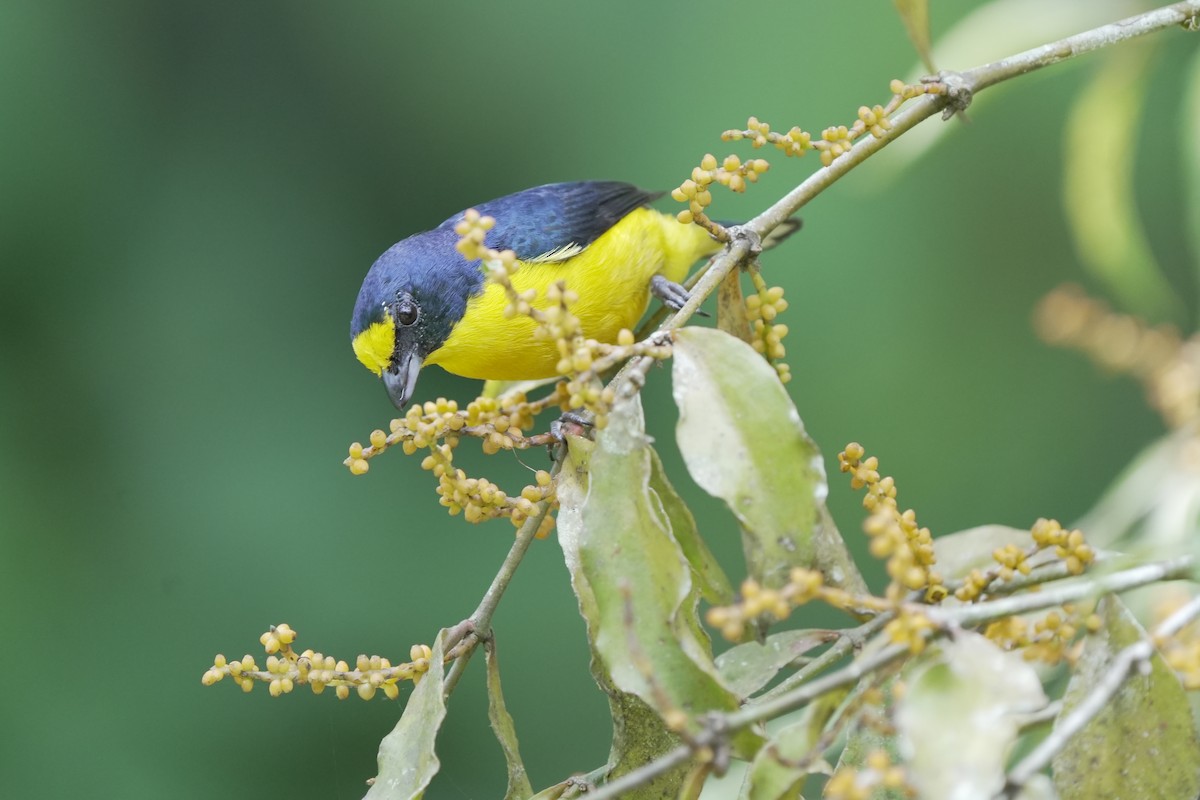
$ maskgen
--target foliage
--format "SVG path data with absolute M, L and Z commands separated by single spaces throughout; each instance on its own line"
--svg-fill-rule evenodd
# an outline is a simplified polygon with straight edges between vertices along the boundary
M 1196 559 L 1186 550 L 1143 559 L 1111 525 L 1097 541 L 1090 530 L 1039 518 L 1026 531 L 992 525 L 935 537 L 898 499 L 897 482 L 856 442 L 838 453 L 839 469 L 864 496 L 869 553 L 884 562 L 887 586 L 871 592 L 825 505 L 828 488 L 823 457 L 786 390 L 782 288 L 767 286 L 758 263 L 764 240 L 799 208 L 895 138 L 934 114 L 961 114 L 981 89 L 1063 57 L 1185 22 L 1195 28 L 1200 3 L 1143 14 L 1133 24 L 1097 30 L 975 70 L 941 74 L 914 84 L 893 81 L 888 103 L 862 108 L 852 126 L 828 126 L 817 140 L 798 126 L 781 135 L 756 117 L 723 137 L 795 156 L 817 149 L 823 166 L 784 198 L 744 226 L 726 226 L 708 217 L 714 184 L 740 193 L 768 168 L 765 160 L 707 155 L 672 195 L 687 206 L 678 221 L 699 225 L 729 246 L 691 282 L 692 298 L 655 330 L 602 342 L 587 338 L 571 311 L 573 292 L 561 282 L 544 298 L 518 293 L 511 284 L 515 255 L 483 246 L 490 219 L 469 212 L 457 228 L 463 254 L 480 259 L 509 297 L 509 314 L 529 316 L 559 349 L 558 383 L 537 401 L 517 387 L 460 408 L 450 399 L 424 403 L 351 448 L 345 465 L 356 475 L 390 447 L 421 453 L 445 508 L 473 523 L 504 516 L 518 529 L 513 547 L 475 613 L 411 652 L 412 661 L 394 667 L 382 656 L 359 656 L 355 668 L 322 653 L 294 651 L 295 631 L 282 624 L 263 634 L 268 668 L 218 655 L 202 679 L 208 685 L 229 676 L 246 692 L 262 681 L 274 697 L 302 686 L 370 699 L 378 689 L 395 700 L 402 679 L 415 683 L 397 727 L 383 742 L 369 798 L 420 797 L 438 770 L 435 741 L 450 697 L 476 647 L 485 645 L 490 719 L 507 760 L 509 797 L 696 797 L 708 780 L 744 762 L 743 798 L 792 798 L 818 784 L 830 799 L 914 796 L 926 798 L 1194 796 L 1200 789 L 1200 745 L 1184 689 L 1200 685 L 1200 634 L 1193 625 L 1200 603 L 1185 594 L 1144 630 L 1117 594 L 1195 575 Z M 503 696 L 491 618 L 529 545 L 556 529 L 587 630 L 595 682 L 609 698 L 615 734 L 606 764 L 533 795 Z M 1183 453 L 1200 449 L 1200 342 L 1112 312 L 1073 289 L 1049 296 L 1038 313 L 1038 330 L 1050 341 L 1080 348 L 1144 381 Z M 748 574 L 737 592 L 703 537 L 712 535 L 676 493 L 646 430 L 640 393 L 654 363 L 669 360 L 679 420 L 675 435 L 691 480 L 727 506 L 737 522 Z M 513 495 L 454 465 L 454 449 L 475 437 L 487 454 L 549 445 L 556 464 Z M 1123 284 L 1110 248 L 1095 248 L 1096 269 L 1128 302 L 1168 317 L 1177 312 L 1131 226 L 1104 235 L 1125 237 L 1143 278 Z M 856 620 L 845 629 L 773 629 L 816 600 Z M 929 61 L 926 4 L 898 3 L 911 37 Z M 1179 525 L 1194 534 L 1198 493 L 1194 479 L 1161 501 L 1185 505 Z M 718 329 L 683 327 L 705 298 L 719 290 Z M 551 408 L 573 415 L 551 432 L 527 434 Z M 734 644 L 718 656 L 702 619 Z M 1126 762 L 1118 769 L 1094 769 L 1119 746 Z M 755 292 L 741 295 L 742 273 L 749 274 Z M 1179 464 L 1152 460 L 1159 474 Z

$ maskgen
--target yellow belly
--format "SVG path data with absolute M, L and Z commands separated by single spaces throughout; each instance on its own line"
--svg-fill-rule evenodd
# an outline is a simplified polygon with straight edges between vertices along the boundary
M 560 279 L 580 297 L 571 310 L 581 320 L 584 336 L 612 343 L 622 328 L 634 328 L 650 301 L 649 282 L 656 273 L 678 283 L 696 260 L 715 251 L 720 247 L 698 226 L 679 224 L 673 217 L 648 209 L 639 209 L 626 216 L 576 257 L 553 263 L 522 263 L 511 280 L 518 291 L 537 289 L 536 307 L 546 307 L 546 289 Z M 471 299 L 464 315 L 441 348 L 430 354 L 424 364 L 437 364 L 453 374 L 487 380 L 523 380 L 553 377 L 559 356 L 554 342 L 534 340 L 535 323 L 527 317 L 504 318 L 507 299 L 501 287 L 489 283 L 482 294 Z

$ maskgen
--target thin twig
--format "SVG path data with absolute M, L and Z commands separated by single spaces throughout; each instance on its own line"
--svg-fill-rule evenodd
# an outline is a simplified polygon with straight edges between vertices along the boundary
M 1114 659 L 1112 665 L 1089 695 L 1064 718 L 1060 719 L 1050 734 L 1009 773 L 1005 788 L 999 797 L 1006 798 L 1014 797 L 1031 778 L 1047 766 L 1055 755 L 1104 708 L 1120 688 L 1130 673 L 1145 664 L 1155 650 L 1149 641 L 1141 640 L 1120 651 Z
M 723 736 L 761 720 L 777 716 L 800 707 L 831 691 L 856 683 L 866 675 L 892 662 L 909 652 L 905 647 L 889 646 L 868 655 L 842 669 L 815 680 L 787 695 L 768 703 L 717 716 L 720 721 L 695 736 L 693 746 L 683 745 L 599 788 L 588 795 L 589 800 L 603 800 L 620 796 L 624 792 L 637 787 L 689 760 L 693 755 L 693 747 L 715 747 Z
M 477 608 L 468 619 L 464 636 L 454 648 L 456 655 L 454 663 L 446 677 L 443 687 L 443 693 L 446 698 L 452 693 L 478 644 L 491 636 L 491 621 L 501 598 L 529 547 L 549 510 L 550 501 L 544 499 L 538 505 L 534 514 L 527 518 L 518 531 L 514 542 L 492 582 Z
M 915 125 L 947 108 L 963 109 L 975 93 L 1000 82 L 1085 53 L 1186 22 L 1200 15 L 1200 0 L 1189 0 L 1095 29 L 964 72 L 942 74 L 949 93 L 922 95 L 892 119 L 892 128 L 883 138 L 864 137 L 846 153 L 818 171 L 745 225 L 726 250 L 717 256 L 693 290 L 687 303 L 664 323 L 662 330 L 674 330 L 690 319 L 709 294 L 752 252 L 751 242 L 761 239 L 834 183 Z M 719 717 L 723 731 L 718 735 L 712 728 L 699 734 L 692 746 L 682 745 L 588 794 L 592 800 L 617 797 L 692 759 L 694 747 L 715 744 L 717 736 L 798 708 L 829 691 L 857 682 L 865 675 L 909 653 L 908 648 L 889 646 L 871 653 L 839 670 L 769 700 Z M 1193 565 L 1192 559 L 1180 559 L 1112 574 L 1035 595 L 1004 598 L 953 610 L 927 609 L 939 613 L 941 625 L 976 624 L 1077 599 L 1102 591 L 1117 592 L 1166 579 L 1187 577 Z M 635 359 L 623 368 L 617 379 L 634 385 L 644 378 L 649 365 Z
M 1152 642 L 1170 637 L 1200 615 L 1200 596 L 1183 606 L 1157 626 L 1149 638 L 1144 638 L 1121 650 L 1088 696 L 1065 717 L 1059 720 L 1052 731 L 1043 741 L 1010 771 L 1001 798 L 1014 798 L 1029 780 L 1048 766 L 1056 754 L 1097 715 L 1101 712 L 1133 672 L 1144 670 L 1156 651 Z
M 1099 576 L 1091 580 L 1082 578 L 1042 591 L 991 600 L 987 602 L 950 608 L 927 608 L 922 611 L 937 627 L 959 626 L 970 627 L 1004 617 L 1037 611 L 1105 593 L 1118 593 L 1160 581 L 1185 579 L 1191 576 L 1195 566 L 1195 559 L 1189 555 L 1169 560 L 1140 566 Z
M 1200 596 L 1194 598 L 1171 614 L 1154 629 L 1154 641 L 1162 641 L 1175 635 L 1198 616 L 1200 616 Z
M 601 787 L 589 796 L 589 800 L 604 800 L 641 785 L 685 762 L 692 757 L 695 747 L 714 746 L 720 737 L 748 726 L 795 710 L 831 691 L 856 683 L 866 675 L 910 653 L 907 647 L 890 645 L 867 654 L 843 668 L 786 693 L 723 715 L 714 715 L 721 723 L 695 735 L 693 745 L 683 745 Z M 1071 585 L 1026 596 L 1006 598 L 953 609 L 926 608 L 925 613 L 948 611 L 971 611 L 970 625 L 977 625 L 1026 611 L 1035 610 L 1097 593 L 1117 593 L 1164 580 L 1189 576 L 1195 560 L 1188 557 L 1139 567 Z M 939 636 L 946 630 L 957 629 L 968 624 L 946 613 L 932 635 Z M 1044 598 L 1053 594 L 1055 602 L 1045 603 Z M 1028 598 L 1039 602 L 1019 604 Z M 1200 615 L 1200 603 L 1194 612 Z
M 749 701 L 746 705 L 753 705 L 786 693 L 807 681 L 813 676 L 835 663 L 852 650 L 862 647 L 866 640 L 873 635 L 895 616 L 893 612 L 885 612 L 854 628 L 843 632 L 829 648 L 782 681 L 777 686 L 760 696 Z

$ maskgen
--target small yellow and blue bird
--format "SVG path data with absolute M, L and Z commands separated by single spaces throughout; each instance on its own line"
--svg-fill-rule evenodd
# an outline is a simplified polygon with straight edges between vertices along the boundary
M 723 246 L 699 226 L 680 223 L 672 216 L 646 207 L 662 193 L 645 192 L 628 183 L 589 181 L 543 185 L 474 206 L 479 213 L 496 219 L 484 242 L 489 248 L 514 251 L 520 264 L 511 280 L 518 293 L 534 288 L 542 303 L 551 284 L 561 280 L 579 297 L 570 309 L 580 319 L 584 336 L 613 343 L 622 329 L 633 328 L 655 295 L 676 309 L 688 298 L 680 282 L 695 261 L 716 252 Z M 421 367 L 433 363 L 456 375 L 483 380 L 529 380 L 554 377 L 559 356 L 554 342 L 534 338 L 535 322 L 527 316 L 505 316 L 508 300 L 501 286 L 487 280 L 478 260 L 469 261 L 454 247 L 460 237 L 453 229 L 463 217 L 461 211 L 434 229 L 408 237 L 389 248 L 370 268 L 359 292 L 351 324 L 352 347 L 358 359 L 383 381 L 392 402 L 400 409 L 411 399 Z M 773 244 L 798 227 L 798 222 L 777 230 L 768 243 Z

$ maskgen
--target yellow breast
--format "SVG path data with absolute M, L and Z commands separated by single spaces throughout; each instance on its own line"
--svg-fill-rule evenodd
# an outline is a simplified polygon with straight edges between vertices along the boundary
M 537 289 L 536 307 L 546 308 L 546 290 L 560 279 L 580 297 L 571 310 L 581 321 L 584 335 L 601 341 L 614 342 L 621 328 L 633 328 L 649 304 L 649 281 L 657 273 L 677 282 L 683 279 L 689 266 L 701 257 L 715 252 L 720 246 L 697 226 L 680 224 L 671 216 L 648 209 L 637 209 L 613 226 L 581 253 L 564 261 L 522 263 L 511 280 L 518 292 Z M 525 380 L 554 377 L 559 354 L 553 342 L 534 340 L 535 323 L 527 317 L 504 318 L 507 299 L 500 286 L 489 283 L 483 293 L 470 300 L 465 313 L 443 345 L 428 356 L 424 364 L 436 364 L 457 375 L 484 380 Z

